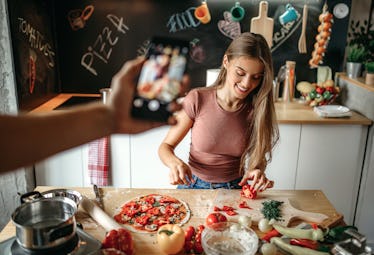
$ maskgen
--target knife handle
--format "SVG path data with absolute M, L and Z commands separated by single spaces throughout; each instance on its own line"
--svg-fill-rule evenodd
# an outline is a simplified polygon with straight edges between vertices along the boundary
M 103 209 L 103 204 L 101 195 L 97 185 L 95 184 L 94 183 L 93 187 L 96 199 L 96 200 L 101 208 Z

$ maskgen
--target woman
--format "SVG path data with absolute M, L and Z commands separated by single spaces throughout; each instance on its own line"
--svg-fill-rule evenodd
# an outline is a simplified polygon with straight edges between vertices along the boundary
M 224 55 L 220 72 L 213 86 L 204 88 L 197 88 L 190 91 L 183 101 L 183 109 L 177 115 L 178 124 L 171 128 L 159 148 L 159 155 L 163 163 L 170 168 L 170 184 L 184 184 L 177 187 L 179 188 L 241 188 L 248 180 L 252 180 L 252 186 L 257 190 L 262 191 L 273 186 L 273 182 L 267 179 L 264 172 L 267 164 L 271 159 L 271 151 L 279 136 L 272 94 L 272 85 L 273 73 L 271 53 L 265 39 L 260 34 L 244 33 L 232 41 Z M 175 155 L 174 149 L 191 129 L 191 141 L 189 163 L 188 165 Z

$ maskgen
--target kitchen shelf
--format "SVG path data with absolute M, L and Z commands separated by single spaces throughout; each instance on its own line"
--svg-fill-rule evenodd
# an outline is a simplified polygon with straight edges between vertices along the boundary
M 354 79 L 347 76 L 346 73 L 337 73 L 336 76 L 336 80 L 335 78 L 336 81 L 338 77 L 337 76 L 339 76 L 339 79 L 342 79 L 347 81 L 353 84 L 365 89 L 369 91 L 374 92 L 374 86 L 365 84 L 365 78 L 363 77 L 359 77 Z

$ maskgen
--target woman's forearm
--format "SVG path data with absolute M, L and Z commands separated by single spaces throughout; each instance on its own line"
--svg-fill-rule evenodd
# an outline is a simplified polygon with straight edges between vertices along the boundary
M 159 146 L 159 148 L 158 153 L 161 160 L 164 164 L 166 166 L 169 168 L 171 168 L 176 165 L 179 164 L 183 163 L 182 160 L 177 157 L 174 152 L 174 148 L 170 145 L 164 142 Z

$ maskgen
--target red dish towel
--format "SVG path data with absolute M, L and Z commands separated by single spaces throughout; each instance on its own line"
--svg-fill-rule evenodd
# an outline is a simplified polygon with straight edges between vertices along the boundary
M 109 161 L 109 137 L 106 137 L 93 141 L 89 143 L 88 162 L 88 168 L 89 176 L 91 184 L 95 184 L 99 186 L 107 186 L 109 181 L 110 162 Z

